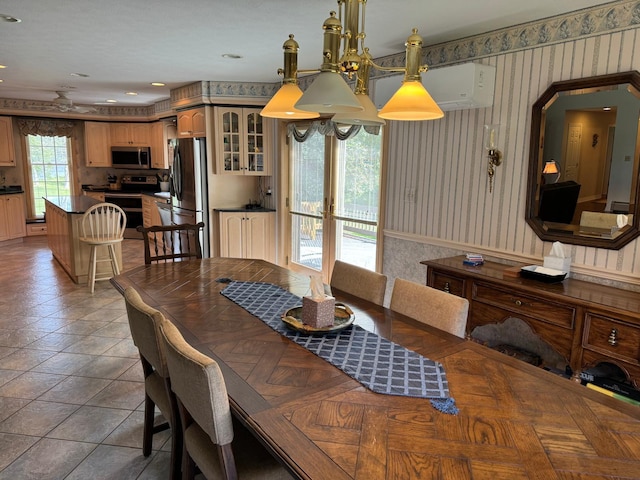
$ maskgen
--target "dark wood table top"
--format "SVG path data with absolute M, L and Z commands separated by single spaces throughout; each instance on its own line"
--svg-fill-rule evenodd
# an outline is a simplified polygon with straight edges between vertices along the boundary
M 136 288 L 146 302 L 160 310 L 174 322 L 192 345 L 218 361 L 223 370 L 233 411 L 298 478 L 333 480 L 348 479 L 517 479 L 640 478 L 640 409 L 482 346 L 423 325 L 384 308 L 339 292 L 335 296 L 353 308 L 359 325 L 434 360 L 444 363 L 451 392 L 461 413 L 453 416 L 436 411 L 426 399 L 392 396 L 372 393 L 335 367 L 282 336 L 219 293 L 226 285 L 215 281 L 219 278 L 274 283 L 300 296 L 307 293 L 310 279 L 264 261 L 215 258 L 198 261 L 140 266 L 111 280 L 120 292 L 130 285 Z

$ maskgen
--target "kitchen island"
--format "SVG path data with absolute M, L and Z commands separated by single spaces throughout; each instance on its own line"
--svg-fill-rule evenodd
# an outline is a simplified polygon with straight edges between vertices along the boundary
M 81 221 L 82 217 L 86 210 L 92 206 L 102 202 L 87 196 L 62 196 L 45 198 L 48 244 L 54 257 L 75 283 L 86 283 L 88 278 L 90 247 L 78 239 L 82 236 Z M 104 275 L 112 271 L 107 262 L 98 262 L 97 267 L 97 276 Z M 122 269 L 121 245 L 116 243 L 115 248 L 118 265 Z M 106 248 L 98 250 L 98 259 L 108 258 L 108 252 Z

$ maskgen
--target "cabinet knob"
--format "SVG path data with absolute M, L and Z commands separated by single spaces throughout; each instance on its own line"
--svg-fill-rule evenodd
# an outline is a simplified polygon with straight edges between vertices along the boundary
M 445 282 L 443 290 L 444 291 L 448 293 L 450 293 L 450 284 L 449 282 Z
M 522 305 L 522 301 L 520 300 L 515 300 L 515 305 L 520 306 Z
M 609 345 L 614 346 L 616 346 L 618 342 L 617 337 L 617 329 L 613 328 L 612 328 L 607 341 L 608 341 Z

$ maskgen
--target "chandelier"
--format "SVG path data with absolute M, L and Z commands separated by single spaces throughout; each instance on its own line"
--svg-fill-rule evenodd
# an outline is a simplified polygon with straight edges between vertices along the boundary
M 365 7 L 368 0 L 337 0 L 340 14 L 338 18 L 333 10 L 324 23 L 323 60 L 319 70 L 297 70 L 297 55 L 299 47 L 292 34 L 284 44 L 284 69 L 277 70 L 283 77 L 282 86 L 263 109 L 261 115 L 266 117 L 288 119 L 316 118 L 323 114 L 334 114 L 333 119 L 336 123 L 351 125 L 384 125 L 385 119 L 409 121 L 443 118 L 443 112 L 421 83 L 421 73 L 427 71 L 428 65 L 421 65 L 423 40 L 415 28 L 406 41 L 406 62 L 404 67 L 384 67 L 376 64 L 364 43 L 366 35 L 364 31 Z M 379 112 L 369 97 L 368 85 L 371 68 L 384 71 L 405 73 L 400 87 Z M 298 73 L 319 73 L 304 94 L 298 85 Z M 347 82 L 346 78 L 356 81 L 354 91 Z M 339 46 L 344 45 L 342 53 Z M 360 17 L 360 5 L 363 13 Z

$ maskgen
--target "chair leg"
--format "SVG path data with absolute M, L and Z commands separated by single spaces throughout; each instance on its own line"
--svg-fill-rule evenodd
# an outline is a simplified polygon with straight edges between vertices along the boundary
M 88 284 L 91 293 L 94 293 L 95 278 L 96 272 L 96 259 L 97 261 L 96 253 L 97 245 L 91 245 L 90 252 L 89 265 L 88 280 Z
M 143 431 L 143 454 L 145 457 L 150 455 L 152 450 L 152 443 L 154 430 L 155 408 L 155 404 L 148 395 L 145 394 L 144 420 Z
M 113 244 L 109 244 L 108 246 L 112 269 L 114 276 L 116 276 L 120 274 L 119 266 L 118 266 L 116 254 L 115 250 L 115 246 Z

